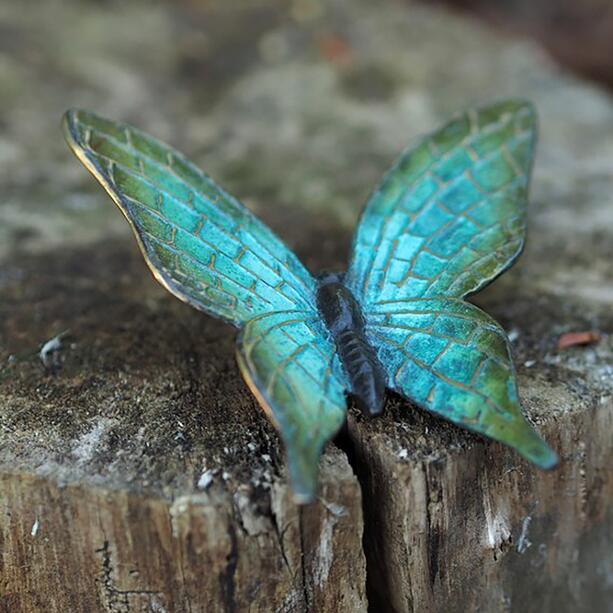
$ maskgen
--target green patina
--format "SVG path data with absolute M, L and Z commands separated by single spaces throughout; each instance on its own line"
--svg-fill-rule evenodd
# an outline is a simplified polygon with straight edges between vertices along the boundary
M 344 281 L 363 311 L 366 337 L 387 373 L 387 386 L 427 409 L 458 424 L 508 444 L 541 468 L 552 468 L 558 459 L 522 417 L 508 341 L 500 325 L 464 298 L 487 285 L 515 261 L 523 248 L 527 192 L 535 143 L 535 113 L 530 103 L 510 100 L 462 114 L 403 154 L 369 199 L 356 233 L 350 266 Z M 288 464 L 297 501 L 310 501 L 315 493 L 318 460 L 326 442 L 336 434 L 345 418 L 349 380 L 315 303 L 317 282 L 298 259 L 262 222 L 176 151 L 134 128 L 81 111 L 68 111 L 65 120 L 66 138 L 77 155 L 111 195 L 128 220 L 153 274 L 168 290 L 191 305 L 240 328 L 238 362 L 251 389 L 279 429 L 287 449 Z

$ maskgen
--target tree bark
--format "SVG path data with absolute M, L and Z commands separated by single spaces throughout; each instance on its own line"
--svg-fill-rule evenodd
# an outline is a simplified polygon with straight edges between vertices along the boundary
M 91 612 L 96 611 L 307 611 L 366 611 L 364 561 L 361 545 L 362 518 L 357 485 L 343 458 L 331 452 L 322 463 L 322 491 L 317 503 L 305 510 L 291 503 L 286 485 L 275 485 L 267 498 L 252 499 L 245 493 L 209 492 L 181 496 L 173 501 L 122 491 L 76 485 L 61 487 L 49 480 L 18 474 L 3 474 L 0 483 L 2 526 L 0 541 L 3 556 L 0 572 L 1 611 Z
M 331 448 L 322 461 L 318 501 L 304 510 L 293 503 L 284 472 L 280 442 L 241 380 L 232 358 L 233 330 L 216 333 L 217 324 L 164 295 L 143 272 L 140 253 L 106 246 L 98 258 L 90 251 L 29 260 L 22 269 L 30 282 L 6 288 L 2 310 L 5 337 L 11 342 L 32 334 L 41 318 L 43 326 L 70 317 L 71 332 L 43 366 L 39 355 L 16 357 L 2 374 L 3 473 L 0 482 L 0 604 L 8 611 L 270 611 L 365 611 L 365 560 L 362 548 L 363 525 L 360 488 L 343 452 Z M 135 295 L 150 305 L 148 313 L 129 306 Z M 214 345 L 222 345 L 225 356 L 218 361 Z M 128 273 L 122 281 L 120 272 L 129 261 Z

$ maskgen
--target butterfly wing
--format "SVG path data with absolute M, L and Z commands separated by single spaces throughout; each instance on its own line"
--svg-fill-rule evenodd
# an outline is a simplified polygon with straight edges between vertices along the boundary
M 508 444 L 541 468 L 550 468 L 557 463 L 556 455 L 523 418 L 520 407 L 514 369 L 507 340 L 503 330 L 493 319 L 475 306 L 459 299 L 440 298 L 382 302 L 366 313 L 366 333 L 388 375 L 388 386 L 423 407 L 462 426 Z
M 388 374 L 388 386 L 425 408 L 463 426 L 510 445 L 537 465 L 548 469 L 558 461 L 555 454 L 528 425 L 521 413 L 514 370 L 507 339 L 501 327 L 484 313 L 461 299 L 485 286 L 514 262 L 524 246 L 526 199 L 535 141 L 536 124 L 533 106 L 523 101 L 506 101 L 460 115 L 403 154 L 368 201 L 357 232 L 347 282 L 362 304 L 369 338 Z
M 278 428 L 285 443 L 287 460 L 294 496 L 298 502 L 310 502 L 314 496 L 319 458 L 325 443 L 335 435 L 344 421 L 346 410 L 346 400 L 344 394 L 347 382 L 335 356 L 335 350 L 318 315 L 311 313 L 288 312 L 267 314 L 253 319 L 247 323 L 239 336 L 237 354 L 240 369 L 252 391 Z
M 315 281 L 294 254 L 261 222 L 242 205 L 175 150 L 135 128 L 105 119 L 85 111 L 71 110 L 64 116 L 64 131 L 67 142 L 79 159 L 104 187 L 130 223 L 145 258 L 155 278 L 173 294 L 197 308 L 239 326 L 256 316 L 273 310 L 314 309 Z
M 534 109 L 528 102 L 506 101 L 475 111 L 470 111 L 458 116 L 441 129 L 431 134 L 401 156 L 369 199 L 360 221 L 354 242 L 353 255 L 346 282 L 363 306 L 382 300 L 440 296 L 462 297 L 479 290 L 511 265 L 522 251 L 525 229 L 526 198 L 535 140 L 536 126 Z
M 238 360 L 241 372 L 262 406 L 277 426 L 286 445 L 289 469 L 297 501 L 304 502 L 312 499 L 315 490 L 318 462 L 324 445 L 339 429 L 345 417 L 344 377 L 338 366 L 333 366 L 335 353 L 315 305 L 315 282 L 293 253 L 263 224 L 246 209 L 176 151 L 138 130 L 82 111 L 69 111 L 63 119 L 66 139 L 77 156 L 105 188 L 130 223 L 145 258 L 156 279 L 172 293 L 197 308 L 242 328 L 238 341 Z

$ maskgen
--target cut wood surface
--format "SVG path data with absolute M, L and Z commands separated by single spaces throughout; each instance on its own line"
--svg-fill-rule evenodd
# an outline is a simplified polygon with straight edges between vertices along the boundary
M 189 611 L 606 611 L 613 599 L 613 270 L 610 265 L 613 236 L 613 97 L 553 66 L 540 49 L 525 41 L 505 40 L 474 23 L 434 9 L 389 2 L 384 10 L 365 0 L 333 3 L 267 1 L 226 3 L 133 3 L 112 8 L 73 1 L 46 3 L 34 14 L 11 2 L 0 8 L 1 43 L 10 51 L 1 61 L 0 205 L 0 612 Z M 527 417 L 561 455 L 560 468 L 544 474 L 511 451 L 429 415 L 390 393 L 384 417 L 368 421 L 352 409 L 347 427 L 322 458 L 317 503 L 301 509 L 292 504 L 280 441 L 240 377 L 234 358 L 234 330 L 181 304 L 153 282 L 119 212 L 70 155 L 62 140 L 58 122 L 65 108 L 77 106 L 131 122 L 179 147 L 273 227 L 312 270 L 343 269 L 359 209 L 376 180 L 413 136 L 435 127 L 455 110 L 505 95 L 533 99 L 540 114 L 541 133 L 531 199 L 528 246 L 518 265 L 475 298 L 509 333 L 518 370 L 520 393 Z M 597 343 L 559 349 L 562 334 L 590 330 L 599 334 Z

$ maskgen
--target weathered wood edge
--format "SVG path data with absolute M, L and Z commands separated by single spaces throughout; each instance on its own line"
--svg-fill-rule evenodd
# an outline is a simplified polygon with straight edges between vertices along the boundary
M 364 544 L 368 565 L 368 593 L 371 606 L 378 610 L 405 612 L 414 611 L 518 610 L 525 611 L 562 610 L 584 611 L 604 610 L 611 596 L 609 566 L 613 561 L 613 506 L 613 396 L 587 400 L 564 385 L 532 380 L 527 387 L 535 397 L 527 398 L 528 414 L 538 418 L 540 431 L 560 451 L 562 462 L 558 469 L 548 472 L 538 471 L 499 444 L 471 436 L 461 449 L 451 449 L 448 454 L 411 458 L 410 443 L 415 441 L 414 433 L 390 435 L 368 423 L 350 416 L 348 443 L 353 466 L 359 477 L 363 492 L 366 531 Z M 531 403 L 546 399 L 561 410 L 556 416 L 539 414 Z
M 365 584 L 365 562 L 362 551 L 362 520 L 359 488 L 342 454 L 332 451 L 321 460 L 322 485 L 317 502 L 306 509 L 295 506 L 285 480 L 276 480 L 266 500 L 254 501 L 244 489 L 231 493 L 219 487 L 203 493 L 182 496 L 173 501 L 133 493 L 74 484 L 58 487 L 52 480 L 21 474 L 0 474 L 0 561 L 0 611 L 90 612 L 95 611 L 271 611 L 366 611 Z

